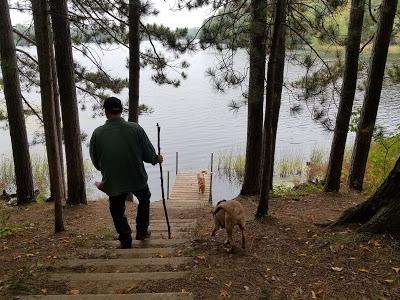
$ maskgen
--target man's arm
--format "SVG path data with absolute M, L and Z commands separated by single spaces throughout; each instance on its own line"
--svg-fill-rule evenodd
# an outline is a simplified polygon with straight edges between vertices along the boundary
M 96 135 L 95 131 L 92 135 L 90 142 L 90 148 L 89 146 L 90 156 L 91 160 L 94 166 L 97 170 L 100 170 L 100 168 L 97 155 L 96 148 Z

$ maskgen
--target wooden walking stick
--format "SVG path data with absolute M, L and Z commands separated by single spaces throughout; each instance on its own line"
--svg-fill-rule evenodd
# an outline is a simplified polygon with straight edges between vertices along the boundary
M 167 209 L 166 204 L 164 189 L 163 171 L 162 167 L 162 163 L 160 161 L 159 165 L 160 169 L 161 189 L 162 193 L 162 198 L 165 216 L 167 224 L 168 230 L 168 238 L 171 239 L 171 231 L 170 226 Z M 161 155 L 160 136 L 160 131 L 161 129 L 158 123 L 157 122 L 158 141 L 158 155 Z

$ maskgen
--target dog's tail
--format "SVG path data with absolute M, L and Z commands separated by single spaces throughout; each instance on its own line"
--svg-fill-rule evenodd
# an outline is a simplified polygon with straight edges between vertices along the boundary
M 219 201 L 213 211 L 213 215 L 216 215 L 220 210 L 224 210 L 227 211 L 226 206 L 226 200 L 221 200 L 223 201 Z

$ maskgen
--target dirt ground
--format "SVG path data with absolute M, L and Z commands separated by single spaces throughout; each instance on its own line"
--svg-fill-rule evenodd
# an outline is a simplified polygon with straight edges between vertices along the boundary
M 191 276 L 184 280 L 150 283 L 145 283 L 130 292 L 169 291 L 173 287 L 177 290 L 192 292 L 197 299 L 400 299 L 400 241 L 390 236 L 358 234 L 351 228 L 322 228 L 313 224 L 327 222 L 338 217 L 343 210 L 364 200 L 362 196 L 355 194 L 330 195 L 316 193 L 304 197 L 272 199 L 270 203 L 270 217 L 261 223 L 253 219 L 257 205 L 254 198 L 240 199 L 248 215 L 246 230 L 247 246 L 245 250 L 236 247 L 232 253 L 227 253 L 223 246 L 226 235 L 222 230 L 217 233 L 217 237 L 211 239 L 212 219 L 209 208 L 191 212 L 179 212 L 184 218 L 197 217 L 200 224 L 193 236 L 193 242 L 180 249 L 184 255 L 193 257 L 193 264 L 185 267 L 192 270 Z M 101 200 L 85 206 L 64 208 L 67 231 L 61 234 L 53 235 L 53 212 L 51 204 L 35 204 L 19 208 L 0 208 L 0 297 L 19 294 L 65 293 L 67 289 L 63 285 L 51 286 L 46 282 L 45 275 L 52 263 L 64 258 L 77 256 L 77 249 L 105 239 L 113 239 L 112 223 L 108 214 L 107 201 Z M 240 232 L 236 230 L 234 236 L 236 245 L 240 246 Z M 131 219 L 135 212 L 133 205 L 128 205 Z

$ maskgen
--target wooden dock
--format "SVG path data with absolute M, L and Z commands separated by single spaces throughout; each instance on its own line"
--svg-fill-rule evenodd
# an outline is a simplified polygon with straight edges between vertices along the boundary
M 205 174 L 206 188 L 204 193 L 200 193 L 199 191 L 197 179 L 197 173 L 178 173 L 176 177 L 175 183 L 173 187 L 169 198 L 166 203 L 167 203 L 167 208 L 172 209 L 181 209 L 198 208 L 210 205 L 209 204 L 210 190 L 210 182 L 211 178 L 210 174 Z M 162 202 L 160 201 L 152 205 L 156 208 L 162 206 Z

